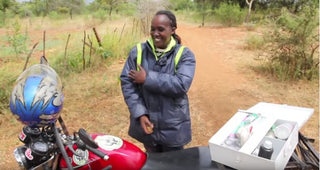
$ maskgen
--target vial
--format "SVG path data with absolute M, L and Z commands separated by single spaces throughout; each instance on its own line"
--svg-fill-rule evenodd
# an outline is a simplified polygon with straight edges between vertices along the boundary
M 272 155 L 273 151 L 273 145 L 271 141 L 269 140 L 265 140 L 263 144 L 261 144 L 259 151 L 258 156 L 261 157 L 268 159 L 270 159 Z

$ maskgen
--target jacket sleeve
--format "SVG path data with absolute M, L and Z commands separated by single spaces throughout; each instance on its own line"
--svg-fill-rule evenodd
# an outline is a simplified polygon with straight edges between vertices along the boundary
M 147 115 L 147 111 L 142 96 L 141 92 L 140 92 L 138 84 L 133 83 L 132 79 L 128 77 L 128 75 L 131 69 L 136 69 L 136 66 L 137 50 L 135 46 L 130 52 L 120 76 L 122 93 L 123 93 L 124 99 L 128 107 L 130 113 L 133 118 L 138 118 L 143 115 Z
M 180 96 L 186 94 L 190 87 L 195 73 L 195 68 L 196 64 L 195 57 L 192 51 L 190 50 L 186 47 L 183 52 L 181 57 L 176 67 L 176 71 L 175 74 L 166 73 L 162 73 L 153 71 L 148 71 L 146 79 L 144 85 L 143 83 L 144 88 L 145 88 L 156 93 L 160 93 L 164 95 L 175 97 Z

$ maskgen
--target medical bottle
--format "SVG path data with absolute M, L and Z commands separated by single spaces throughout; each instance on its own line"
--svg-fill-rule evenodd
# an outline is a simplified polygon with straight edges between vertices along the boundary
M 272 155 L 273 151 L 273 145 L 271 141 L 269 140 L 265 140 L 263 144 L 261 144 L 259 151 L 258 156 L 261 157 L 268 159 L 270 159 Z

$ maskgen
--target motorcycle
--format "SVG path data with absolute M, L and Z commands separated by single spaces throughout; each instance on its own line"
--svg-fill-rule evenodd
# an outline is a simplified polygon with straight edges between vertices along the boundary
M 168 169 L 218 169 L 218 163 L 212 163 L 210 159 L 210 153 L 208 147 L 196 147 L 183 150 L 157 154 L 147 153 L 143 152 L 140 148 L 127 141 L 115 136 L 95 133 L 89 134 L 82 128 L 70 135 L 67 129 L 60 114 L 63 103 L 62 85 L 58 75 L 48 64 L 46 58 L 42 57 L 40 63 L 32 66 L 20 74 L 13 89 L 10 100 L 10 108 L 12 113 L 25 125 L 19 136 L 19 140 L 25 145 L 17 147 L 14 151 L 14 155 L 17 162 L 22 169 L 31 169 L 35 170 L 48 169 L 76 169 L 83 170 L 87 169 L 98 170 L 111 170 Z
M 75 169 L 84 170 L 88 169 L 97 170 L 136 170 L 140 169 L 144 170 L 159 169 L 175 169 L 179 170 L 186 169 L 194 170 L 201 169 L 227 169 L 218 163 L 211 162 L 210 155 L 208 147 L 197 147 L 164 153 L 146 153 L 133 144 L 127 141 L 111 135 L 101 134 L 88 134 L 84 129 L 80 128 L 79 131 L 70 136 L 63 133 L 64 129 L 54 123 L 50 126 L 39 128 L 33 128 L 29 126 L 25 126 L 19 136 L 19 139 L 25 144 L 15 149 L 14 154 L 19 166 L 25 169 L 31 169 L 35 170 L 46 169 Z

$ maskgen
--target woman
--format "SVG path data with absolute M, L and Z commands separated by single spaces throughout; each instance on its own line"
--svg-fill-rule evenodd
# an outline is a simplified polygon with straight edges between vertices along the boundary
M 162 152 L 176 150 L 181 150 L 185 145 L 191 141 L 191 123 L 189 111 L 189 103 L 187 93 L 191 85 L 194 76 L 195 68 L 195 58 L 193 53 L 186 47 L 180 45 L 181 39 L 175 32 L 177 28 L 176 17 L 169 11 L 158 11 L 153 18 L 151 25 L 151 38 L 131 50 L 120 77 L 122 90 L 124 98 L 130 113 L 130 120 L 129 135 L 134 138 L 143 143 L 147 152 Z

